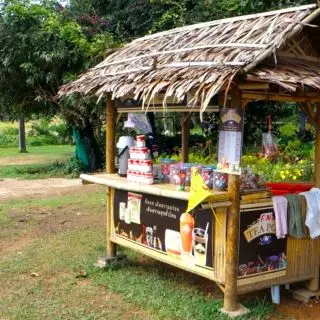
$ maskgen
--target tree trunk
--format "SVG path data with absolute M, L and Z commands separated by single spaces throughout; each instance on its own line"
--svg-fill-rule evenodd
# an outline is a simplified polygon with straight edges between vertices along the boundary
M 25 124 L 25 119 L 23 115 L 21 115 L 19 119 L 19 152 L 23 153 L 27 152 L 26 145 L 26 141 Z

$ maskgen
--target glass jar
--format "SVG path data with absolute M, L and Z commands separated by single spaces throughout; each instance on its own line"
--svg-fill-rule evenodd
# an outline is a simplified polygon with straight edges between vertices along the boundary
M 175 160 L 169 159 L 160 159 L 160 179 L 162 183 L 169 183 L 170 181 L 170 165 L 174 164 L 175 162 Z
M 213 168 L 209 166 L 204 166 L 202 170 L 202 177 L 205 183 L 210 190 L 212 190 L 213 186 Z

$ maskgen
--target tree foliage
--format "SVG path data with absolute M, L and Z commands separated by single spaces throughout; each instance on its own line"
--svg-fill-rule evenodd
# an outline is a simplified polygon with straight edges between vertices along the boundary
M 93 13 L 108 19 L 110 31 L 121 40 L 127 41 L 133 38 L 142 36 L 146 34 L 169 29 L 189 24 L 222 18 L 253 13 L 310 3 L 310 0 L 211 0 L 71 0 L 71 10 L 78 14 L 86 12 Z
M 0 20 L 0 98 L 3 106 L 11 106 L 11 109 L 4 108 L 11 111 L 11 116 L 23 112 L 27 114 L 43 112 L 54 112 L 58 107 L 54 99 L 60 85 L 64 82 L 74 78 L 78 72 L 83 70 L 99 59 L 108 47 L 113 46 L 114 42 L 111 35 L 100 31 L 96 34 L 89 36 L 85 34 L 85 29 L 65 11 L 63 7 L 52 2 L 45 2 L 40 4 L 27 0 L 13 0 L 6 2 L 1 11 Z

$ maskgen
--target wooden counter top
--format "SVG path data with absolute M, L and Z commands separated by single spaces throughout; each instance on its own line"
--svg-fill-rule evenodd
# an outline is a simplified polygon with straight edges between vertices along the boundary
M 81 174 L 80 178 L 85 181 L 91 183 L 103 185 L 113 188 L 129 191 L 145 193 L 160 196 L 176 199 L 189 201 L 190 192 L 184 191 L 177 191 L 174 185 L 170 184 L 162 184 L 158 183 L 151 185 L 147 185 L 130 182 L 128 182 L 126 178 L 119 177 L 117 174 L 96 174 L 92 175 L 86 174 Z M 226 206 L 230 205 L 228 192 L 224 192 L 212 191 L 212 195 L 210 198 L 210 202 L 225 202 L 222 204 L 220 205 Z

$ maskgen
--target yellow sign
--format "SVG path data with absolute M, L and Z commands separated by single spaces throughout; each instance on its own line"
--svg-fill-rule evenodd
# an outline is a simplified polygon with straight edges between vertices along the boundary
M 196 168 L 192 168 L 191 177 L 191 184 L 189 200 L 188 205 L 186 212 L 189 212 L 195 208 L 196 206 L 202 202 L 211 195 L 211 193 L 204 181 L 202 177 Z

